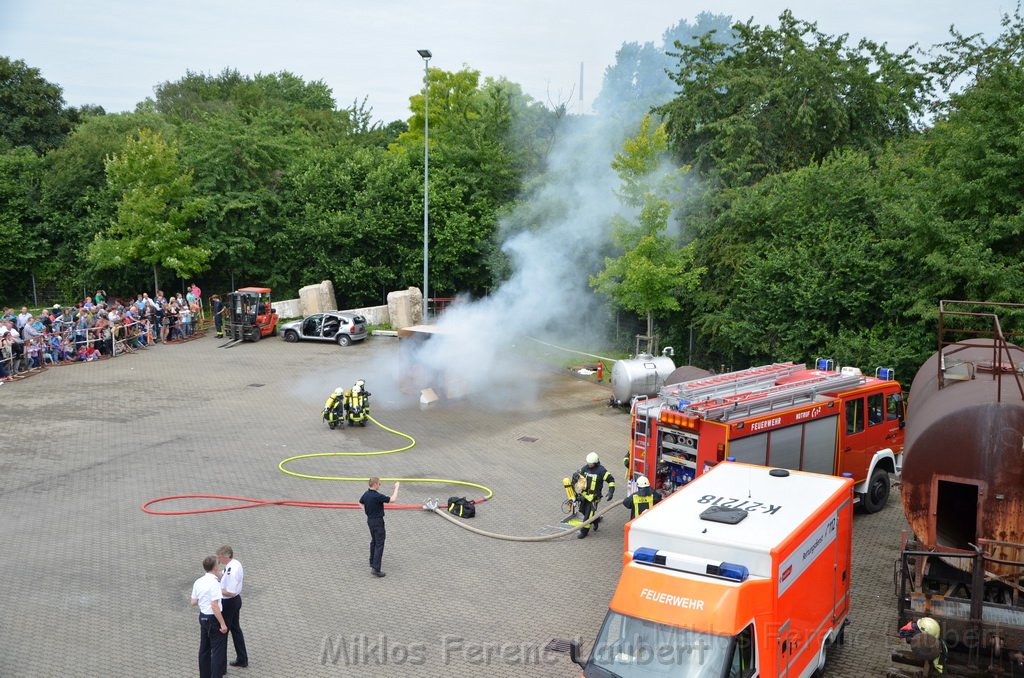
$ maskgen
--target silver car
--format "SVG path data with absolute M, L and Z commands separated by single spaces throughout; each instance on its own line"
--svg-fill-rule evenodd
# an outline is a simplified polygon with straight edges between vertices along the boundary
M 296 342 L 302 339 L 325 341 L 334 341 L 343 346 L 347 346 L 353 342 L 365 339 L 367 335 L 367 325 L 364 316 L 353 313 L 336 311 L 332 311 L 311 315 L 301 320 L 293 321 L 282 325 L 279 330 L 284 340 L 290 342 Z

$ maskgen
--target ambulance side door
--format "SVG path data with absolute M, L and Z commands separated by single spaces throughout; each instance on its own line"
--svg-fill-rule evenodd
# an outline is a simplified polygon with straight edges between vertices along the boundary
M 790 631 L 790 622 L 788 619 L 779 627 L 777 638 L 777 674 L 778 678 L 787 678 L 789 674 L 788 670 L 794 651 L 792 635 Z

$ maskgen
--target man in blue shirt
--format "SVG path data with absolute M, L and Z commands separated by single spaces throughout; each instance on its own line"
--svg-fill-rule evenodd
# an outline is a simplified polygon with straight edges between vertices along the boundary
M 374 577 L 384 577 L 385 573 L 381 571 L 382 558 L 386 535 L 384 519 L 384 504 L 389 503 L 397 499 L 399 491 L 399 481 L 395 482 L 393 491 L 390 496 L 379 493 L 380 477 L 370 477 L 369 482 L 369 488 L 362 496 L 359 501 L 364 507 L 371 536 L 369 561 Z

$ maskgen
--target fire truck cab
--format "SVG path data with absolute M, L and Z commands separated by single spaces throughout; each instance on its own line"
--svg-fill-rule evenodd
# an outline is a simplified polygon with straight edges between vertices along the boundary
M 855 483 L 855 497 L 865 512 L 874 513 L 885 507 L 890 491 L 890 476 L 898 470 L 904 445 L 905 407 L 902 389 L 890 369 L 878 368 L 874 377 L 864 376 L 858 368 L 836 368 L 832 360 L 819 359 L 812 370 L 804 364 L 776 363 L 664 386 L 656 397 L 634 399 L 631 411 L 632 438 L 627 462 L 631 479 L 643 474 L 666 494 L 675 490 L 726 459 L 761 465 L 833 475 L 850 474 Z

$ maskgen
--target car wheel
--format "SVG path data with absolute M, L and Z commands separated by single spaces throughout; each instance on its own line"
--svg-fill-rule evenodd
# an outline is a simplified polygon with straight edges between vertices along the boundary
M 881 511 L 886 506 L 890 492 L 890 480 L 888 472 L 884 468 L 876 467 L 871 475 L 866 492 L 861 497 L 861 503 L 865 512 L 871 514 Z
M 293 343 L 298 341 L 298 336 L 297 332 L 293 331 L 286 331 L 283 336 L 284 336 L 284 340 L 288 342 Z
M 351 343 L 351 339 L 349 335 L 343 333 L 339 333 L 336 337 L 337 343 L 341 346 L 349 346 Z

